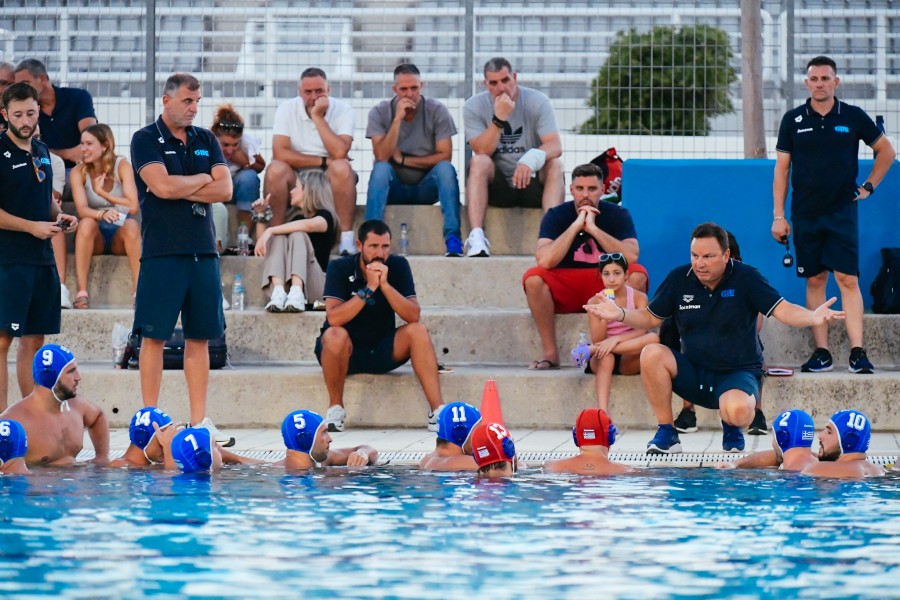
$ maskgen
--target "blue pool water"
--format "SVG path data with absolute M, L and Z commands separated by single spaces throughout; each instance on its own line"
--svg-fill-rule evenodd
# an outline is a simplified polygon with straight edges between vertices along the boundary
M 158 472 L 80 468 L 68 471 L 42 471 L 31 477 L 0 477 L 0 597 L 68 597 L 425 598 L 545 598 L 900 597 L 900 475 L 859 482 L 824 481 L 773 472 L 723 472 L 707 469 L 655 469 L 642 476 L 599 479 L 524 473 L 507 482 L 476 481 L 472 475 L 420 473 L 400 467 L 294 475 L 270 466 L 227 470 L 213 477 L 173 476 Z

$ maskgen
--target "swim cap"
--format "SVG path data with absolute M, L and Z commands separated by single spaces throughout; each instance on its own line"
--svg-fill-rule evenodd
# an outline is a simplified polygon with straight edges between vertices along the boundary
M 152 423 L 157 423 L 161 430 L 172 423 L 172 418 L 165 412 L 160 409 L 153 407 L 145 407 L 137 411 L 131 420 L 129 428 L 129 437 L 132 444 L 143 450 L 149 445 L 156 433 Z
M 171 450 L 173 459 L 183 473 L 191 473 L 210 470 L 212 463 L 212 439 L 208 430 L 203 428 L 186 428 L 176 434 L 172 441 Z
M 838 434 L 842 453 L 864 453 L 868 450 L 871 433 L 870 423 L 865 415 L 861 412 L 853 410 L 843 410 L 834 414 L 829 421 L 835 428 Z
M 0 420 L 0 465 L 13 459 L 25 456 L 27 448 L 27 438 L 25 430 L 21 424 L 14 420 Z
M 815 427 L 812 417 L 803 410 L 795 409 L 780 413 L 773 423 L 773 434 L 778 445 L 782 452 L 795 448 L 811 448 L 815 435 Z
M 441 439 L 462 447 L 470 436 L 472 429 L 481 421 L 481 414 L 473 405 L 462 402 L 453 402 L 443 407 L 438 418 L 437 438 Z
M 48 344 L 41 347 L 34 356 L 32 371 L 34 382 L 38 385 L 51 389 L 55 387 L 62 372 L 68 365 L 76 359 L 67 347 L 55 344 Z
M 499 462 L 511 462 L 515 456 L 515 446 L 509 432 L 501 423 L 485 423 L 475 427 L 472 433 L 472 439 L 473 455 L 479 468 L 488 465 Z
M 282 429 L 282 435 L 285 446 L 289 449 L 309 454 L 313 448 L 318 431 L 324 424 L 323 417 L 314 412 L 306 410 L 299 410 L 291 413 L 283 420 Z
M 574 442 L 577 447 L 588 446 L 604 446 L 608 448 L 615 443 L 617 429 L 610 417 L 604 410 L 597 408 L 590 408 L 582 411 L 577 417 L 576 424 L 572 431 Z

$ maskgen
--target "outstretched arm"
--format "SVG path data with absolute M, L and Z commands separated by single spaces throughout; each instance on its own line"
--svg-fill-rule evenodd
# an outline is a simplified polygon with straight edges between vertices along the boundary
M 834 311 L 829 308 L 836 302 L 836 297 L 832 297 L 813 311 L 806 308 L 789 302 L 785 300 L 781 301 L 772 312 L 772 316 L 784 324 L 796 327 L 810 327 L 830 322 L 833 320 L 842 320 L 846 317 L 844 311 Z

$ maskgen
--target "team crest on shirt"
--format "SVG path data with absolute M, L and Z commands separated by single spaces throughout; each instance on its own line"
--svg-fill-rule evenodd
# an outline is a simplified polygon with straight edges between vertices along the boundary
M 797 270 L 798 273 L 802 274 L 804 272 L 804 268 L 802 267 L 798 267 Z
M 802 115 L 797 115 L 799 116 L 795 117 L 795 122 L 799 123 L 802 121 L 803 117 Z
M 683 302 L 688 303 L 692 302 L 694 298 L 694 295 L 685 294 L 684 296 L 683 294 Z
M 11 323 L 11 327 L 13 331 L 15 331 L 19 330 L 20 326 L 18 323 Z
M 7 152 L 4 152 L 3 156 L 7 158 L 11 158 L 11 153 L 9 151 L 5 151 Z

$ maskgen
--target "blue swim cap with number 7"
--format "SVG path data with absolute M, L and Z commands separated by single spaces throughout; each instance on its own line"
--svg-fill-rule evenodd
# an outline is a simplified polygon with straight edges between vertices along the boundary
M 205 471 L 209 471 L 212 465 L 212 439 L 208 430 L 201 428 L 186 428 L 176 434 L 172 441 L 171 450 L 173 460 L 184 473 L 191 473 Z

